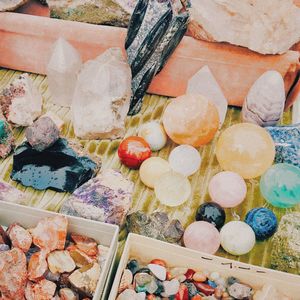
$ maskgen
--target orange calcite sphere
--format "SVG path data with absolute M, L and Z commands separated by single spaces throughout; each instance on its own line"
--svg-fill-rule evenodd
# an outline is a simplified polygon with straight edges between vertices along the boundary
M 206 98 L 200 95 L 183 95 L 172 100 L 165 109 L 163 116 L 163 124 L 168 136 L 177 144 L 187 144 L 196 147 L 209 143 L 213 138 L 218 129 L 219 123 L 219 115 L 216 106 Z
M 272 165 L 275 155 L 275 145 L 269 133 L 264 129 L 256 125 L 248 123 L 240 123 L 232 126 L 228 128 L 221 134 L 216 146 L 216 153 L 218 161 L 223 170 L 235 172 L 242 176 L 245 179 L 249 179 L 257 177 L 261 175 Z

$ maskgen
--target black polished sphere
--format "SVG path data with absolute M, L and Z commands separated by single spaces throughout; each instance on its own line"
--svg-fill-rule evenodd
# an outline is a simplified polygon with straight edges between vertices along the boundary
M 205 221 L 211 223 L 216 226 L 217 229 L 219 229 L 224 225 L 226 217 L 224 209 L 218 204 L 213 202 L 207 202 L 209 203 L 205 203 L 201 204 L 197 210 L 196 217 L 196 221 Z

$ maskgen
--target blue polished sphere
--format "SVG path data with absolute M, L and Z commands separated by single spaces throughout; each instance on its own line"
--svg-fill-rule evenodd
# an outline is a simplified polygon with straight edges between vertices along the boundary
M 289 164 L 283 163 L 279 163 L 281 164 L 276 164 L 269 168 L 262 176 L 260 182 L 260 190 L 264 198 L 271 204 L 276 207 L 285 208 L 292 207 L 300 203 L 300 168 Z
M 249 211 L 246 216 L 245 221 L 253 230 L 255 233 L 256 239 L 261 241 L 267 239 L 272 236 L 275 232 L 277 228 L 278 223 L 275 214 L 269 209 L 261 207 L 262 208 L 255 208 Z

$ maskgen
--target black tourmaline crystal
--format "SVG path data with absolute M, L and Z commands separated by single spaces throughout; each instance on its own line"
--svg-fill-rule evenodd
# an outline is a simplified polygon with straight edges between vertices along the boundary
M 31 147 L 28 142 L 25 142 L 16 149 L 13 158 L 13 169 L 11 175 L 12 179 L 22 183 L 25 186 L 29 186 L 39 190 L 52 189 L 59 192 L 71 192 L 94 176 L 100 168 L 100 162 L 96 162 L 84 154 L 78 145 L 69 143 L 66 139 L 60 138 L 50 147 L 42 151 L 38 151 Z

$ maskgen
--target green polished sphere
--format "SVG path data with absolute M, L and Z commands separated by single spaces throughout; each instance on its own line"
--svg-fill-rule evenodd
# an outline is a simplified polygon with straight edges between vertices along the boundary
M 285 208 L 292 207 L 300 203 L 300 168 L 289 164 L 283 163 L 274 165 L 265 172 L 262 176 L 260 182 L 260 190 L 264 198 L 271 204 L 276 207 Z

